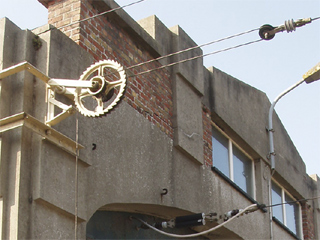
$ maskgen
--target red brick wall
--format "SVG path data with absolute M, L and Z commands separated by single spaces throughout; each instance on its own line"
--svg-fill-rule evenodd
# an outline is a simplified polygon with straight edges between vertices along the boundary
M 155 58 L 129 34 L 114 20 L 109 20 L 108 14 L 101 16 L 65 27 L 64 26 L 95 15 L 102 12 L 99 7 L 91 5 L 89 0 L 56 0 L 47 2 L 49 15 L 48 23 L 53 25 L 58 28 L 93 56 L 95 60 L 112 59 L 120 63 L 124 68 Z M 127 86 L 125 96 L 125 100 L 134 108 L 142 114 L 151 122 L 157 126 L 170 137 L 173 138 L 172 118 L 173 111 L 172 96 L 170 73 L 166 70 L 162 69 L 149 73 L 131 77 L 127 77 Z M 143 71 L 161 66 L 159 62 L 153 62 L 127 71 L 127 75 L 136 74 Z
M 313 215 L 313 208 L 309 205 L 307 203 L 303 203 L 302 206 L 302 217 L 303 231 L 303 235 L 305 240 L 311 239 L 315 239 L 315 231 Z
M 67 25 L 71 23 L 77 22 L 81 17 L 80 13 L 81 11 L 81 2 L 78 0 L 71 0 L 65 1 L 61 0 L 57 0 L 55 1 L 51 1 L 47 2 L 48 8 L 48 23 L 51 24 L 62 31 L 68 36 L 78 43 L 79 41 L 80 31 L 79 24 L 77 24 L 70 26 L 62 28 L 62 27 Z
M 204 162 L 206 166 L 211 167 L 212 165 L 212 132 L 211 117 L 210 110 L 205 106 L 203 106 L 202 116 L 203 118 L 203 132 L 204 150 Z

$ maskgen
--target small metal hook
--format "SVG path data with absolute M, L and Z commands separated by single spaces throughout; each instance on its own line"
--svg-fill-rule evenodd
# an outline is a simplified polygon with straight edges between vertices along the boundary
M 162 188 L 163 192 L 162 191 L 161 196 L 163 196 L 167 194 L 168 193 L 168 189 L 164 188 L 163 190 Z
M 92 150 L 95 150 L 97 145 L 94 143 L 93 142 L 92 147 L 93 145 Z

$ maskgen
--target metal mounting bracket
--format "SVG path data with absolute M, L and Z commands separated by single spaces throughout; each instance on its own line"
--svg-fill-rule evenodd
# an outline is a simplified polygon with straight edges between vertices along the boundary
M 77 152 L 77 149 L 82 149 L 85 147 L 80 144 L 76 142 L 47 125 L 41 122 L 35 118 L 23 112 L 1 119 L 0 120 L 0 133 L 1 133 L 20 127 L 24 126 L 36 133 L 40 135 L 44 138 L 73 155 L 76 156 Z
M 68 106 L 55 99 L 54 93 L 52 88 L 57 88 L 58 90 L 62 90 L 63 86 L 57 84 L 57 82 L 46 75 L 29 63 L 25 61 L 25 62 L 20 63 L 13 66 L 0 71 L 0 80 L 11 75 L 18 73 L 22 71 L 28 71 L 42 81 L 47 84 L 48 94 L 47 93 L 48 111 L 46 123 L 48 126 L 52 126 L 58 123 L 69 116 L 75 112 L 72 105 Z M 63 110 L 59 115 L 54 116 L 54 106 L 58 107 Z M 65 94 L 70 98 L 71 94 L 73 100 L 73 94 L 70 90 L 65 90 Z M 74 80 L 74 84 L 75 83 L 80 81 Z M 60 82 L 64 80 L 60 79 Z M 50 83 L 53 83 L 51 87 Z M 67 82 L 70 80 L 65 80 Z

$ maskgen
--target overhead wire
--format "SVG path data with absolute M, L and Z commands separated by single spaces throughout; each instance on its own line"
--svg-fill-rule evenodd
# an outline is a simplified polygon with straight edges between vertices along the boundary
M 146 64 L 164 59 L 172 56 L 190 51 L 196 49 L 216 43 L 236 37 L 253 32 L 259 30 L 259 28 L 255 28 L 257 29 L 254 29 L 246 31 L 226 37 L 203 44 L 188 48 L 175 52 L 153 59 L 140 63 L 136 64 L 126 68 L 126 70 L 129 70 L 136 67 Z
M 312 18 L 312 21 L 319 20 L 320 18 L 320 16 L 314 18 Z
M 139 218 L 133 217 L 142 223 L 147 226 L 151 229 L 159 233 L 170 237 L 181 238 L 188 238 L 201 236 L 209 233 L 217 229 L 222 227 L 228 223 L 232 221 L 236 218 L 241 216 L 246 213 L 251 212 L 253 211 L 251 210 L 258 210 L 257 204 L 254 204 L 250 205 L 243 210 L 239 210 L 239 213 L 230 218 L 226 221 L 220 224 L 219 225 L 204 231 L 198 233 L 192 234 L 188 234 L 184 235 L 168 233 L 159 229 L 158 229 Z
M 222 227 L 228 223 L 241 216 L 244 214 L 253 212 L 259 209 L 261 209 L 261 207 L 266 208 L 270 208 L 272 207 L 281 205 L 294 203 L 299 202 L 303 202 L 305 201 L 319 199 L 320 197 L 320 196 L 319 196 L 311 198 L 301 199 L 294 201 L 290 201 L 283 203 L 276 204 L 265 206 L 266 205 L 253 204 L 249 206 L 242 210 L 238 210 L 240 212 L 230 218 L 226 221 L 214 227 L 204 231 L 198 233 L 182 235 L 178 234 L 174 234 L 163 231 L 149 224 L 141 219 L 136 217 L 132 217 L 132 218 L 137 220 L 151 229 L 157 232 L 166 236 L 178 238 L 188 238 L 201 236 L 209 233 L 218 229 Z
M 129 70 L 136 67 L 153 62 L 182 53 L 206 46 L 236 37 L 253 32 L 259 30 L 259 28 L 257 28 L 250 30 L 246 31 L 216 40 L 203 44 L 192 47 L 172 53 L 153 59 L 140 63 L 131 66 L 124 69 L 125 70 Z M 176 63 L 172 63 L 159 68 L 152 69 L 151 71 L 145 71 L 134 75 L 139 75 L 160 69 L 165 67 L 170 66 L 199 58 L 199 57 L 203 57 L 215 54 L 233 49 L 237 48 L 257 42 L 261 41 L 261 39 L 259 40 L 249 42 L 232 47 L 220 50 L 206 54 L 180 61 Z M 84 22 L 103 15 L 131 6 L 142 2 L 147 0 L 140 0 L 121 6 L 117 7 L 95 15 L 75 22 L 65 25 L 59 27 L 56 29 L 61 29 L 79 23 Z M 312 21 L 320 19 L 320 15 L 319 17 L 312 18 Z M 53 29 L 49 28 L 51 29 L 44 31 L 45 32 Z M 39 33 L 40 34 L 44 32 Z
M 261 28 L 257 28 L 250 30 L 246 31 L 216 40 L 200 45 L 199 45 L 182 50 L 172 53 L 153 59 L 140 63 L 131 66 L 124 69 L 125 70 L 129 70 L 136 67 L 142 66 L 142 65 L 150 63 L 161 60 L 165 58 L 173 56 L 182 53 L 206 46 L 236 37 L 249 33 L 259 30 Z M 171 66 L 188 61 L 193 60 L 198 58 L 216 54 L 222 52 L 231 50 L 237 48 L 255 43 L 263 40 L 265 39 L 260 39 L 258 40 L 257 40 L 238 45 L 220 50 L 215 51 L 210 53 L 197 56 L 193 57 L 183 60 L 175 62 L 156 68 L 148 70 L 128 76 L 128 77 L 135 76 L 147 73 L 161 69 L 166 67 Z M 311 18 L 311 21 L 314 21 L 320 19 L 320 15 L 319 17 Z
M 281 203 L 274 204 L 265 206 L 265 208 L 269 208 L 282 205 L 295 203 L 300 202 L 305 202 L 309 200 L 311 200 L 320 199 L 320 196 L 316 196 L 318 197 L 308 198 L 302 199 L 291 201 L 289 201 Z
M 133 65 L 124 69 L 124 70 L 128 70 L 147 64 L 167 58 L 176 55 L 190 51 L 196 49 L 216 43 L 220 42 L 240 36 L 259 30 L 259 28 L 255 28 L 250 30 L 239 33 L 232 35 L 206 43 L 181 50 L 153 59 Z M 139 0 L 116 8 L 114 8 L 106 11 L 95 15 L 69 24 L 58 27 L 57 29 L 60 29 L 65 28 L 71 26 L 75 24 L 81 23 L 92 19 L 124 8 L 130 6 L 140 3 L 147 0 Z M 183 60 L 176 63 L 172 63 L 161 67 L 157 69 L 153 69 L 149 71 L 142 72 L 137 75 L 139 75 L 158 70 L 159 69 L 164 68 L 168 66 L 172 66 L 176 64 L 181 63 L 203 57 L 215 54 L 221 52 L 226 51 L 253 43 L 254 42 L 250 42 L 248 43 L 247 43 L 236 46 L 221 50 L 198 56 L 188 59 Z M 39 33 L 39 34 L 52 30 L 51 28 L 41 33 Z
M 49 29 L 48 29 L 36 34 L 39 35 L 45 33 L 54 29 L 60 29 L 68 27 L 73 25 L 76 24 L 87 21 L 92 19 L 109 13 L 125 8 L 142 2 L 147 0 L 139 0 L 128 4 L 111 9 L 106 11 L 81 20 L 76 21 L 72 23 L 61 26 L 56 28 L 54 27 L 49 27 Z
M 76 24 L 86 21 L 90 20 L 97 17 L 110 13 L 124 8 L 130 6 L 140 3 L 144 1 L 147 1 L 145 0 L 139 0 L 122 6 L 116 7 L 118 8 L 114 8 L 110 10 L 108 10 L 106 11 L 95 15 L 72 23 L 58 27 L 57 29 L 61 29 Z
M 200 55 L 192 57 L 178 61 L 155 68 L 129 75 L 128 76 L 128 77 L 132 77 L 148 73 L 158 70 L 168 67 L 172 66 L 189 61 L 194 60 L 199 58 L 208 56 L 213 55 L 218 53 L 227 51 L 238 48 L 255 43 L 262 41 L 263 41 L 263 39 L 259 39 L 257 40 L 256 40 L 241 44 L 231 47 L 226 48 L 212 52 L 205 54 Z M 128 70 L 128 68 L 124 68 L 124 70 Z
M 257 28 L 246 31 L 226 37 L 203 44 L 195 46 L 182 50 L 175 52 L 153 59 L 133 65 L 123 69 L 128 70 L 147 64 L 167 58 L 172 56 L 190 51 L 199 48 L 210 45 L 240 36 L 246 34 L 259 30 L 259 28 Z M 193 60 L 198 58 L 216 54 L 218 53 L 227 51 L 258 42 L 262 41 L 262 39 L 257 40 L 238 45 L 220 50 L 215 51 L 210 53 L 197 56 L 186 59 L 168 64 L 160 67 L 148 70 L 128 76 L 131 77 L 140 75 L 161 69 L 181 63 Z M 140 0 L 115 8 L 106 11 L 84 19 L 65 25 L 59 27 L 56 29 L 61 29 L 79 23 L 84 22 L 97 17 L 116 11 L 124 8 L 130 6 L 140 3 L 147 0 Z M 315 17 L 317 18 L 312 18 L 312 21 L 320 19 L 320 17 Z M 52 30 L 50 29 L 45 31 Z

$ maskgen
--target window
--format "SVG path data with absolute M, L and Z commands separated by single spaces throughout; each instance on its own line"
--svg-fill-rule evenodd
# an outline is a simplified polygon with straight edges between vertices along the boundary
M 295 200 L 287 193 L 286 193 L 284 189 L 274 182 L 272 182 L 272 204 L 277 204 L 282 203 L 282 205 L 280 205 L 272 207 L 273 215 L 274 217 L 284 225 L 291 231 L 296 235 L 301 238 L 301 217 L 300 212 L 301 210 L 300 205 L 298 202 L 294 202 Z
M 212 152 L 213 166 L 215 167 L 226 176 L 229 178 L 237 185 L 250 196 L 254 198 L 254 190 L 253 165 L 253 161 L 239 148 L 230 139 L 220 132 L 217 128 L 213 127 L 212 132 Z

